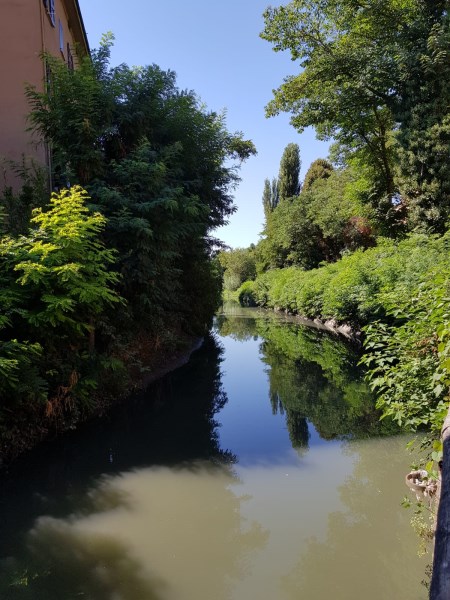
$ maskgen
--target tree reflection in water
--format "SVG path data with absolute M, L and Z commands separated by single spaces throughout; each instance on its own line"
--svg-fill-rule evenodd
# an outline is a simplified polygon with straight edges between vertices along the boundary
M 380 414 L 374 407 L 375 400 L 363 378 L 363 374 L 357 365 L 359 358 L 358 349 L 334 335 L 314 327 L 309 327 L 271 313 L 249 309 L 237 309 L 233 312 L 227 306 L 227 312 L 217 317 L 216 326 L 221 336 L 230 336 L 238 340 L 261 338 L 260 352 L 267 367 L 270 385 L 269 397 L 274 414 L 281 412 L 286 415 L 286 422 L 293 448 L 308 448 L 309 434 L 307 423 L 311 422 L 322 439 L 357 439 L 398 432 L 398 428 L 393 423 L 386 420 L 380 421 Z

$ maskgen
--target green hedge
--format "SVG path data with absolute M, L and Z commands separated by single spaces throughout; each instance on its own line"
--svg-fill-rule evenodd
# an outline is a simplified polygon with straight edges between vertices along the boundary
M 342 258 L 337 262 L 306 272 L 294 267 L 269 271 L 259 276 L 252 284 L 252 296 L 257 305 L 284 310 L 311 318 L 334 319 L 341 322 L 347 322 L 360 326 L 387 315 L 386 297 L 397 289 L 403 295 L 413 295 L 418 283 L 425 280 L 429 272 L 438 265 L 444 270 L 449 266 L 450 260 L 447 248 L 449 241 L 449 235 L 441 237 L 415 234 L 400 242 L 382 239 L 376 247 L 365 250 L 359 250 Z M 239 290 L 239 294 L 245 292 L 247 281 Z

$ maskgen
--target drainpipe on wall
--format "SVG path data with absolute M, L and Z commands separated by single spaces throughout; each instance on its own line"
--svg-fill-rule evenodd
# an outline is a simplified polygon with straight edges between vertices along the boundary
M 48 172 L 48 187 L 51 194 L 53 188 L 52 181 L 52 168 L 51 153 L 49 145 L 47 142 L 44 142 L 45 151 L 46 155 L 46 161 Z M 40 5 L 41 37 L 41 54 L 46 50 L 45 35 L 45 28 L 44 21 L 46 17 L 42 0 L 38 0 Z M 45 62 L 41 59 L 43 73 L 42 80 L 45 88 L 47 75 L 46 70 Z

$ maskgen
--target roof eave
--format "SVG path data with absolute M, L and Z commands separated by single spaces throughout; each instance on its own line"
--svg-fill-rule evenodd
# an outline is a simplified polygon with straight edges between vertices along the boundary
M 84 24 L 82 15 L 78 0 L 72 0 L 78 22 L 83 43 L 85 52 L 90 56 L 90 49 L 87 35 L 86 30 Z

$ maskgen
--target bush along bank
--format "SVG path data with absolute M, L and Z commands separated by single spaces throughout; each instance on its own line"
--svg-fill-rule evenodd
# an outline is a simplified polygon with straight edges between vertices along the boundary
M 0 321 L 0 395 L 2 402 L 0 413 L 0 464 L 7 463 L 48 435 L 74 428 L 78 423 L 102 412 L 124 395 L 176 366 L 194 344 L 194 330 L 188 332 L 179 321 L 156 332 L 150 328 L 131 327 L 126 331 L 121 329 L 120 319 L 126 319 L 127 303 L 117 290 L 120 274 L 116 271 L 117 253 L 107 248 L 101 238 L 107 221 L 101 214 L 91 212 L 85 204 L 89 199 L 83 188 L 76 187 L 53 195 L 46 210 L 34 209 L 28 234 L 19 236 L 3 235 L 0 241 L 1 316 Z

